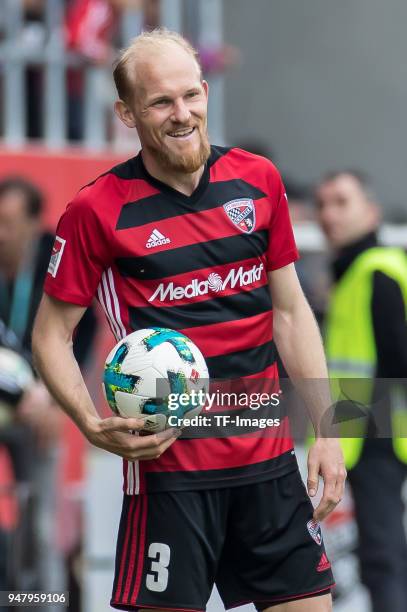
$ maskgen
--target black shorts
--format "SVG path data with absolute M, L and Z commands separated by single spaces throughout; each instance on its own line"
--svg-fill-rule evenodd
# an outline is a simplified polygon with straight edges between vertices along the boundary
M 327 593 L 334 582 L 329 562 L 326 555 L 319 525 L 312 520 L 313 508 L 298 471 L 265 482 L 222 489 L 155 493 L 124 497 L 117 547 L 115 576 L 111 604 L 115 609 L 136 610 L 140 608 L 154 608 L 184 610 L 205 610 L 214 582 L 227 609 L 252 601 L 259 610 L 281 602 Z

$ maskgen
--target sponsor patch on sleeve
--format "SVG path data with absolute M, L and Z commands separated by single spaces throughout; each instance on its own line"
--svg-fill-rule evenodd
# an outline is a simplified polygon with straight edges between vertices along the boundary
M 58 270 L 62 257 L 66 242 L 66 240 L 58 236 L 56 236 L 54 244 L 52 251 L 48 268 L 48 273 L 50 273 L 52 277 L 56 277 Z

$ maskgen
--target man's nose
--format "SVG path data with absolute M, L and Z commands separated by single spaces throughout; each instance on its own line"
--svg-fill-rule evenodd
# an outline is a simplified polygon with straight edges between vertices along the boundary
M 190 110 L 183 100 L 178 100 L 174 103 L 173 112 L 171 118 L 172 121 L 178 123 L 187 123 L 191 116 Z

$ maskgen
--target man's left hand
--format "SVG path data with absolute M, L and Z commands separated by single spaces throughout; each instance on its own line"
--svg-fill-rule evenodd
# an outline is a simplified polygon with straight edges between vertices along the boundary
M 321 500 L 314 512 L 314 518 L 317 522 L 324 520 L 334 509 L 343 498 L 346 474 L 343 455 L 339 440 L 335 438 L 318 438 L 310 448 L 308 456 L 308 473 L 307 486 L 309 497 L 314 497 L 317 493 L 319 481 L 319 476 L 321 476 L 324 482 L 323 493 Z

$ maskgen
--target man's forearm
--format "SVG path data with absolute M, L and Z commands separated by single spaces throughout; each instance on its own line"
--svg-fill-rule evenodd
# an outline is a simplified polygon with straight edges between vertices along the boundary
M 281 358 L 289 376 L 306 405 L 317 436 L 327 435 L 327 431 L 322 429 L 323 418 L 327 410 L 332 405 L 326 362 L 321 338 L 315 318 L 304 296 L 301 296 L 289 311 L 274 310 L 274 337 Z
M 91 443 L 95 446 L 124 458 L 129 461 L 148 460 L 159 457 L 176 439 L 178 432 L 171 428 L 159 434 L 152 434 L 148 436 L 136 436 L 129 433 L 131 431 L 142 431 L 144 424 L 143 418 L 114 416 L 102 418 L 98 415 L 87 389 L 72 351 L 72 335 L 84 311 L 83 307 L 58 301 L 44 294 L 38 311 L 33 333 L 33 352 L 36 366 L 50 392 L 58 403 L 77 425 Z
M 92 421 L 99 418 L 94 405 L 87 389 L 78 365 L 74 357 L 71 344 L 57 337 L 52 337 L 33 332 L 33 351 L 35 367 L 52 395 L 57 402 L 85 435 L 89 432 Z

